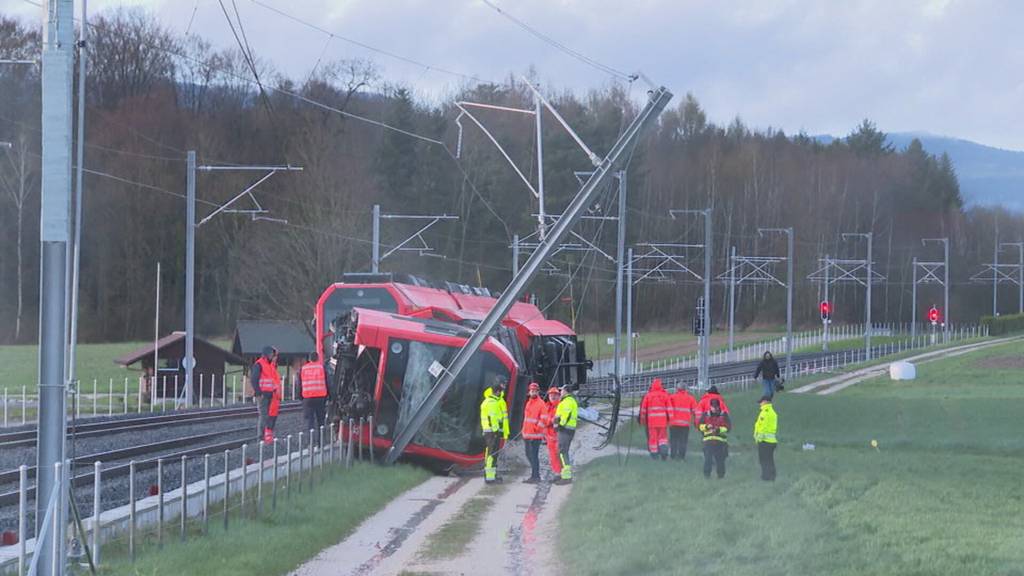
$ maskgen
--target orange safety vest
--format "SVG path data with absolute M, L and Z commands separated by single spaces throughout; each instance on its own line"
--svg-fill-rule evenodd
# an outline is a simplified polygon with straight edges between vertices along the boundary
M 549 441 L 557 437 L 557 432 L 554 427 L 554 423 L 556 418 L 557 402 L 545 402 L 545 408 L 541 415 L 541 427 Z
M 260 366 L 259 388 L 261 392 L 277 392 L 280 386 L 280 377 L 277 371 L 277 366 L 261 356 L 255 363 Z
M 697 403 L 693 396 L 682 390 L 680 390 L 670 396 L 671 405 L 670 408 L 670 418 L 669 425 L 676 427 L 688 427 L 691 423 L 691 418 L 697 408 Z
M 640 424 L 653 427 L 664 427 L 668 425 L 669 421 L 669 411 L 671 404 L 669 396 L 662 387 L 660 379 L 655 378 L 648 392 L 642 399 L 640 410 Z
M 544 438 L 544 432 L 542 422 L 547 412 L 547 405 L 545 401 L 538 397 L 536 398 L 529 398 L 526 403 L 522 428 L 522 436 L 524 440 L 539 440 Z
M 317 362 L 312 361 L 302 365 L 300 373 L 302 399 L 321 398 L 327 396 L 327 388 L 325 371 L 322 365 Z

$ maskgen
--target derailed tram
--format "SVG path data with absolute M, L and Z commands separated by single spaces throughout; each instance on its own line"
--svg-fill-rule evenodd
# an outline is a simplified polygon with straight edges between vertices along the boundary
M 406 424 L 432 388 L 436 379 L 430 368 L 445 367 L 496 301 L 487 290 L 449 283 L 437 287 L 417 277 L 382 274 L 356 274 L 328 287 L 317 301 L 315 324 L 318 360 L 326 362 L 331 378 L 330 421 L 339 422 L 342 436 L 382 454 L 390 447 L 395 434 Z M 566 324 L 546 318 L 534 304 L 518 301 L 485 343 L 404 452 L 404 457 L 436 468 L 476 466 L 483 460 L 483 439 L 479 421 L 479 408 L 484 389 L 504 379 L 513 431 L 519 428 L 528 383 L 535 380 L 543 390 L 551 386 L 582 386 L 593 363 L 586 358 L 584 345 Z M 367 423 L 350 429 L 348 422 L 362 419 Z M 368 423 L 372 415 L 373 431 Z

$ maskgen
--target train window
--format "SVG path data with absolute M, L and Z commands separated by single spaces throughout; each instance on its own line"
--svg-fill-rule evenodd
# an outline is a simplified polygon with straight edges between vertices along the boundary
M 358 288 L 354 287 L 343 287 L 335 290 L 328 298 L 324 304 L 324 319 L 327 324 L 335 320 L 339 315 L 346 314 L 354 307 L 358 307 L 386 312 L 397 312 L 398 306 L 393 296 L 385 288 L 375 287 Z
M 478 352 L 472 359 L 456 381 L 453 387 L 442 399 L 440 407 L 428 420 L 413 441 L 417 444 L 459 453 L 474 454 L 483 450 L 479 419 L 479 406 L 482 400 L 483 390 L 499 378 L 509 379 L 509 371 L 495 356 L 487 352 Z M 402 388 L 398 421 L 398 428 L 403 427 L 416 409 L 422 404 L 435 382 L 427 369 L 435 360 L 446 365 L 455 354 L 457 348 L 411 341 L 408 347 L 408 356 Z

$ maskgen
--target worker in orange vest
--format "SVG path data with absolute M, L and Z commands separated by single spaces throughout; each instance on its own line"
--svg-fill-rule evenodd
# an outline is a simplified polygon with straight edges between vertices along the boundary
M 269 444 L 273 442 L 273 432 L 279 410 L 281 387 L 281 380 L 277 368 L 278 351 L 269 345 L 262 350 L 262 356 L 256 360 L 251 369 L 250 376 L 250 381 L 259 409 L 258 432 L 264 442 Z
M 541 482 L 540 471 L 539 453 L 540 445 L 545 436 L 542 421 L 543 416 L 548 410 L 547 403 L 539 396 L 539 385 L 535 382 L 530 382 L 528 389 L 528 396 L 524 410 L 524 415 L 521 434 L 524 441 L 527 459 L 531 467 L 531 476 L 523 481 L 528 484 L 535 484 Z
M 667 460 L 669 452 L 667 429 L 669 421 L 668 415 L 670 404 L 670 398 L 663 388 L 660 378 L 655 378 L 647 394 L 642 399 L 639 418 L 640 424 L 647 427 L 648 439 L 648 448 L 652 458 L 657 459 Z
M 723 398 L 719 392 L 716 386 L 712 385 L 708 389 L 701 397 L 695 412 L 695 419 L 699 422 L 703 414 L 710 412 L 711 404 L 713 400 L 717 400 L 720 406 L 721 412 L 727 415 L 729 414 L 729 410 Z
M 325 425 L 326 405 L 328 390 L 326 372 L 323 365 L 309 356 L 306 363 L 301 367 L 299 375 L 300 391 L 303 404 L 303 411 L 306 424 L 306 430 L 314 430 L 314 437 L 309 440 L 315 444 L 319 445 L 319 435 L 321 428 Z
M 685 386 L 681 386 L 670 394 L 669 428 L 670 436 L 670 453 L 672 459 L 685 459 L 688 439 L 691 423 L 695 421 L 695 412 L 697 408 L 697 401 L 687 390 Z
M 547 394 L 548 399 L 545 412 L 541 414 L 541 425 L 544 432 L 544 439 L 548 450 L 550 463 L 553 472 L 556 477 L 560 477 L 561 473 L 561 461 L 559 455 L 559 450 L 557 436 L 557 431 L 554 425 L 556 418 L 556 411 L 561 398 L 560 391 L 557 386 L 553 386 L 548 387 Z

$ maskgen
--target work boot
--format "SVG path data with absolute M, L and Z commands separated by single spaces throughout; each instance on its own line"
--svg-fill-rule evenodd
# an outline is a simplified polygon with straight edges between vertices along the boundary
M 553 484 L 558 485 L 568 485 L 572 483 L 572 479 L 570 479 L 559 478 L 555 480 Z
M 540 483 L 540 478 L 538 477 L 530 477 L 528 478 L 523 480 L 522 482 L 526 484 L 536 484 Z

